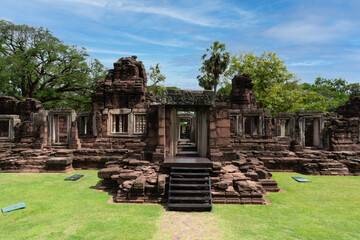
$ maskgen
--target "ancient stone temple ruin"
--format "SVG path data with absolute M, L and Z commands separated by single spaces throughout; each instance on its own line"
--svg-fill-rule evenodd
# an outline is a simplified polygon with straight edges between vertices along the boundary
M 97 82 L 92 111 L 78 113 L 71 109 L 58 109 L 44 110 L 40 102 L 32 99 L 20 102 L 10 97 L 0 97 L 0 172 L 63 172 L 75 169 L 99 169 L 98 176 L 103 180 L 98 187 L 113 193 L 113 202 L 142 203 L 168 203 L 169 209 L 211 209 L 212 203 L 243 204 L 265 204 L 265 193 L 279 191 L 276 181 L 272 179 L 270 171 L 293 171 L 306 174 L 335 175 L 360 175 L 360 97 L 353 98 L 331 115 L 320 112 L 299 112 L 294 114 L 284 113 L 271 116 L 269 110 L 259 109 L 252 89 L 253 85 L 248 75 L 236 75 L 232 81 L 232 91 L 230 97 L 219 96 L 215 99 L 212 91 L 166 90 L 160 98 L 153 97 L 146 89 L 147 78 L 143 64 L 134 57 L 120 58 L 104 79 Z

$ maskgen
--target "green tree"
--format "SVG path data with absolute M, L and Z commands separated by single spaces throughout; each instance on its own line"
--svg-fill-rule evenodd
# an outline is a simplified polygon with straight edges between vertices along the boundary
M 318 111 L 329 112 L 329 107 L 334 105 L 334 101 L 330 101 L 324 96 L 322 94 L 315 91 L 309 90 L 304 90 L 302 100 L 298 108 L 302 111 Z
M 13 96 L 19 99 L 30 98 L 34 98 L 40 100 L 46 108 L 57 107 L 68 105 L 75 107 L 77 109 L 89 109 L 90 96 L 94 89 L 96 81 L 99 77 L 104 75 L 103 65 L 97 60 L 89 60 L 85 49 L 74 46 L 68 46 L 52 35 L 50 31 L 41 27 L 37 28 L 25 25 L 16 25 L 8 21 L 0 20 L 0 95 L 6 95 Z
M 151 85 L 147 87 L 148 91 L 153 92 L 154 95 L 157 96 L 161 96 L 162 92 L 164 88 L 164 84 L 166 77 L 161 72 L 160 68 L 161 68 L 159 63 L 157 63 L 155 67 L 151 66 L 150 67 L 150 72 L 148 75 L 151 82 Z
M 225 44 L 220 44 L 219 41 L 215 41 L 211 47 L 206 50 L 207 52 L 202 56 L 203 64 L 199 71 L 204 74 L 197 76 L 200 86 L 208 90 L 214 87 L 214 93 L 216 97 L 217 85 L 219 81 L 220 76 L 225 72 L 229 64 L 230 60 L 230 53 L 225 51 Z
M 350 98 L 357 96 L 360 96 L 360 83 L 351 83 L 353 84 L 349 84 L 348 88 L 349 87 L 350 94 Z
M 300 106 L 302 99 L 303 92 L 301 88 L 297 83 L 298 81 L 292 73 L 288 72 L 287 68 L 283 61 L 277 57 L 276 53 L 264 51 L 260 56 L 255 56 L 254 52 L 242 53 L 232 56 L 229 69 L 225 73 L 225 79 L 222 84 L 226 88 L 225 92 L 230 93 L 231 87 L 230 80 L 237 74 L 245 73 L 250 75 L 254 85 L 254 91 L 261 108 L 270 109 L 272 113 L 283 112 L 292 112 L 297 111 Z
M 303 87 L 307 92 L 308 96 L 305 97 L 304 102 L 304 109 L 309 110 L 321 110 L 325 112 L 331 112 L 347 101 L 354 96 L 359 96 L 360 92 L 360 87 L 359 83 L 350 84 L 345 80 L 341 78 L 329 79 L 317 77 L 313 84 L 305 83 L 304 82 Z

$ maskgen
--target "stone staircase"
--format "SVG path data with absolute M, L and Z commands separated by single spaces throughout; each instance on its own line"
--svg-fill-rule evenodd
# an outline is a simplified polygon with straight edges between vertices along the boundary
M 169 184 L 168 207 L 169 210 L 184 211 L 212 211 L 212 203 L 211 186 L 209 170 L 208 168 L 175 167 L 171 167 Z
M 180 139 L 177 146 L 177 152 L 176 156 L 181 157 L 199 157 L 197 150 L 196 144 L 192 142 L 188 139 Z

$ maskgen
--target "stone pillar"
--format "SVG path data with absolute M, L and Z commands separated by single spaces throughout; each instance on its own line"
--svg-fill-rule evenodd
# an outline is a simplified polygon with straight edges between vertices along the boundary
M 177 152 L 177 135 L 178 131 L 177 120 L 176 108 L 175 107 L 171 107 L 170 112 L 170 144 L 169 155 L 171 156 L 175 156 Z
M 79 149 L 81 146 L 80 141 L 78 137 L 78 133 L 76 117 L 77 117 L 76 113 L 74 110 L 70 110 L 72 111 L 68 114 L 70 115 L 68 119 L 69 119 L 68 126 L 68 140 L 69 148 L 72 149 Z
M 286 135 L 286 131 L 285 120 L 280 120 L 280 136 L 285 136 Z
M 300 145 L 303 147 L 305 147 L 305 119 L 304 117 L 300 117 L 299 120 L 299 133 Z
M 207 150 L 207 128 L 206 111 L 202 110 L 201 110 L 197 112 L 197 119 L 198 123 L 197 126 L 198 132 L 198 136 L 197 147 L 199 156 L 204 157 L 206 156 Z
M 165 107 L 164 105 L 160 105 L 159 107 L 158 105 L 158 127 L 157 131 L 158 139 L 158 144 L 153 155 L 153 160 L 158 162 L 162 162 L 164 160 L 165 154 L 166 137 L 165 134 Z
M 195 135 L 196 127 L 196 117 L 192 117 L 194 118 L 191 118 L 190 123 L 190 140 L 194 142 L 196 141 Z
M 318 147 L 320 142 L 319 140 L 320 140 L 319 122 L 319 118 L 314 118 L 313 121 L 313 145 L 314 147 Z
M 181 133 L 183 129 L 183 128 L 180 124 L 180 120 L 177 116 L 176 120 L 177 119 L 176 123 L 177 129 L 177 141 L 179 141 L 181 137 Z

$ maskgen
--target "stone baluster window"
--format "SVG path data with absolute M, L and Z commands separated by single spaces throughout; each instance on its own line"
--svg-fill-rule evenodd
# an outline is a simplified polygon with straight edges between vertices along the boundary
M 129 127 L 128 129 L 129 123 L 129 114 L 115 114 L 117 115 L 112 115 L 113 119 L 113 125 L 112 132 L 115 133 L 128 133 L 129 131 Z
M 91 132 L 91 120 L 89 116 L 83 116 L 82 119 L 83 127 L 83 131 L 84 135 L 90 134 Z
M 112 109 L 107 112 L 108 116 L 108 135 L 116 137 L 132 137 L 146 134 L 147 128 L 147 121 L 146 117 L 147 109 L 135 109 L 121 108 L 119 109 Z
M 83 137 L 86 136 L 94 136 L 96 135 L 96 131 L 95 127 L 96 123 L 95 115 L 91 112 L 84 112 L 78 114 L 77 124 L 78 128 L 78 134 Z
M 146 117 L 146 115 L 144 114 L 135 114 L 134 117 L 134 133 L 137 134 L 141 134 L 145 133 L 147 124 Z
M 276 129 L 277 129 L 276 134 L 276 136 L 285 137 L 290 137 L 291 135 L 291 124 L 290 119 L 280 119 L 275 123 L 277 124 Z

